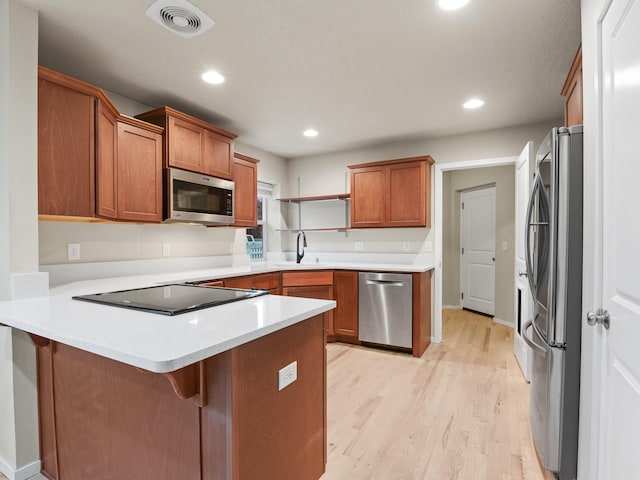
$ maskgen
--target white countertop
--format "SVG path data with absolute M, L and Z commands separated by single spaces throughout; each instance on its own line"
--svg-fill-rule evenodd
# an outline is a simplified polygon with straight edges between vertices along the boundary
M 199 361 L 335 308 L 335 301 L 267 295 L 183 314 L 169 316 L 73 300 L 71 296 L 149 286 L 162 283 L 162 279 L 154 275 L 139 276 L 80 282 L 53 289 L 49 296 L 0 302 L 0 323 L 93 353 L 154 372 L 169 372 Z
M 48 296 L 0 302 L 0 323 L 93 353 L 154 372 L 169 372 L 199 361 L 335 308 L 335 301 L 268 295 L 174 316 L 168 316 L 73 300 L 72 296 L 151 286 L 162 284 L 227 278 L 245 275 L 293 270 L 345 270 L 401 272 L 423 272 L 433 269 L 432 262 L 374 262 L 364 256 L 354 262 L 338 260 L 296 263 L 291 261 L 248 263 L 236 266 L 214 265 L 201 269 L 186 268 L 176 271 L 161 271 L 156 262 L 143 265 L 142 271 L 153 273 L 130 274 L 131 265 L 123 263 L 64 265 L 56 274 L 58 278 L 82 278 L 92 274 L 112 277 L 93 280 L 73 281 L 51 288 Z M 113 277 L 114 271 L 122 271 L 125 276 Z M 189 266 L 202 264 L 194 260 Z

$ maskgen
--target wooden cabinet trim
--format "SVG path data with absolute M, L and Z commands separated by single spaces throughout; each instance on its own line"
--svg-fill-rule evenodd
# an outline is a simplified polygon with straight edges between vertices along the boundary
M 431 342 L 431 282 L 432 270 L 426 272 L 412 273 L 412 280 L 413 285 L 412 324 L 413 338 L 412 345 L 412 355 L 420 358 Z
M 234 157 L 249 162 L 256 164 L 257 164 L 261 161 L 257 159 L 241 153 L 239 152 L 234 152 Z
M 352 169 L 357 169 L 366 167 L 383 166 L 392 165 L 400 163 L 406 163 L 418 161 L 422 161 L 426 162 L 430 165 L 433 165 L 435 162 L 429 154 L 425 156 L 409 157 L 405 158 L 389 160 L 379 161 L 357 164 L 348 165 L 347 168 Z
M 580 46 L 577 51 L 564 84 L 562 88 L 561 95 L 566 97 L 569 93 L 569 92 L 572 87 L 572 83 L 576 74 L 578 73 L 578 69 L 582 70 L 582 51 Z
M 237 134 L 224 130 L 196 117 L 190 115 L 167 106 L 162 106 L 150 111 L 136 115 L 136 118 L 148 121 L 152 123 L 165 125 L 168 116 L 174 117 L 198 126 L 204 129 L 209 130 L 230 139 L 234 139 L 237 138 Z

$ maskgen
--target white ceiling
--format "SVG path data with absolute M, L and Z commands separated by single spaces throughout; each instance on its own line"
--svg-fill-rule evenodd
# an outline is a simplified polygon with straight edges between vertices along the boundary
M 151 21 L 144 13 L 151 0 L 21 0 L 40 11 L 40 63 L 153 107 L 167 104 L 239 134 L 239 141 L 290 158 L 396 140 L 456 134 L 561 118 L 563 114 L 563 99 L 559 94 L 580 41 L 579 0 L 472 0 L 466 8 L 451 12 L 441 11 L 432 0 L 191 0 L 217 22 L 210 31 L 191 39 L 182 38 Z M 227 82 L 217 87 L 203 83 L 199 75 L 211 67 L 226 76 Z M 460 106 L 470 96 L 480 96 L 487 102 L 483 108 L 469 112 Z M 311 126 L 321 133 L 311 140 L 300 133 Z

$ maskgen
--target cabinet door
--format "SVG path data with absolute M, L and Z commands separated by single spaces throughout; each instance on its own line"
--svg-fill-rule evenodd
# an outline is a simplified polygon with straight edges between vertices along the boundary
M 95 97 L 40 77 L 38 83 L 38 206 L 40 214 L 90 217 L 95 215 Z
M 388 166 L 389 190 L 389 209 L 388 226 L 393 227 L 426 226 L 426 177 L 425 172 L 426 166 L 425 162 L 398 163 Z
M 234 202 L 235 214 L 235 226 L 257 226 L 257 164 L 251 161 L 234 157 L 234 176 L 235 190 L 234 194 L 235 198 Z
M 386 209 L 388 194 L 386 187 L 387 183 L 385 167 L 380 166 L 356 168 L 351 171 L 351 228 L 372 227 L 381 227 L 385 225 Z
M 110 109 L 105 107 L 102 102 L 98 101 L 97 121 L 96 182 L 96 213 L 98 216 L 115 219 L 117 215 L 117 136 L 116 116 Z
M 565 126 L 581 125 L 583 121 L 582 64 L 582 53 L 580 48 L 575 57 L 561 93 L 565 98 Z
M 334 311 L 334 319 L 335 333 L 342 340 L 357 342 L 358 334 L 358 272 L 350 271 L 334 271 L 334 295 L 337 305 Z
M 290 286 L 281 288 L 284 296 L 290 296 L 307 298 L 311 298 L 331 300 L 334 298 L 332 285 L 318 285 L 314 286 Z M 334 311 L 332 310 L 326 313 L 327 317 L 327 334 L 331 336 L 335 335 L 334 318 Z
M 227 179 L 233 179 L 233 140 L 208 130 L 204 130 L 204 174 Z
M 138 127 L 118 122 L 118 152 L 117 191 L 118 219 L 152 222 L 162 222 L 162 136 Z
M 203 173 L 204 169 L 203 159 L 204 129 L 188 122 L 174 117 L 169 117 L 167 124 L 168 152 L 168 164 L 173 167 L 180 168 L 196 172 Z

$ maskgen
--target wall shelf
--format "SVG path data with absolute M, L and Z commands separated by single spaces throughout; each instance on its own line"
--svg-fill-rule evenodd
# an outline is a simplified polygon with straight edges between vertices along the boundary
M 341 194 L 335 194 L 315 196 L 297 197 L 279 198 L 278 201 L 292 203 L 296 203 L 312 201 L 338 200 L 350 200 L 350 193 L 343 193 Z
M 349 201 L 351 197 L 349 193 L 339 193 L 337 194 L 333 194 L 313 196 L 303 196 L 280 198 L 276 199 L 285 204 L 296 204 L 298 208 L 298 228 L 277 229 L 277 231 L 282 232 L 296 233 L 303 230 L 307 232 L 316 231 L 320 231 L 347 232 L 349 229 Z M 322 201 L 340 201 L 344 203 L 344 225 L 318 228 L 302 228 L 302 203 L 311 202 L 320 202 Z

